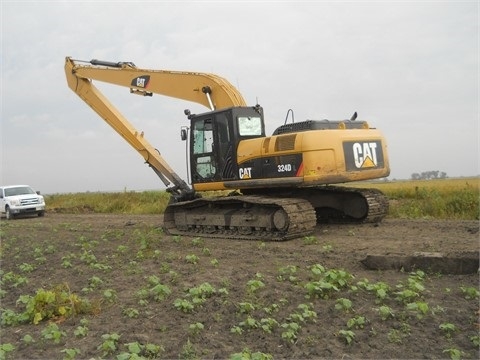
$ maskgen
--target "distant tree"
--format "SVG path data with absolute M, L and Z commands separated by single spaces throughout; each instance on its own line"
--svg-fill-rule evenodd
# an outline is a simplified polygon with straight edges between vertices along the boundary
M 437 170 L 433 171 L 426 171 L 419 173 L 414 173 L 411 175 L 411 179 L 414 180 L 426 180 L 442 178 L 441 179 L 447 178 L 447 176 L 446 172 L 441 172 Z

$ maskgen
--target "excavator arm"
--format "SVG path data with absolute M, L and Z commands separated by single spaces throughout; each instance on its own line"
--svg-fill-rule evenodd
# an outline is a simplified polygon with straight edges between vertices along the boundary
M 167 190 L 172 193 L 175 201 L 187 200 L 194 197 L 194 191 L 180 178 L 159 153 L 144 137 L 143 132 L 138 132 L 104 95 L 93 84 L 93 80 L 105 82 L 130 88 L 132 93 L 150 96 L 154 93 L 199 103 L 212 109 L 219 108 L 244 105 L 245 101 L 239 92 L 226 80 L 213 74 L 139 69 L 131 63 L 116 63 L 93 60 L 89 62 L 74 60 L 67 56 L 65 66 L 65 70 L 68 86 L 99 115 L 138 152 L 142 155 L 146 162 L 168 187 L 172 182 L 174 186 Z

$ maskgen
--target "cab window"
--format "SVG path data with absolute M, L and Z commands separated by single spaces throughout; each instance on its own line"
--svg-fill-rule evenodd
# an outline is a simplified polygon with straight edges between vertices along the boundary
M 238 117 L 238 123 L 239 135 L 242 136 L 261 136 L 262 134 L 262 125 L 261 118 L 259 117 Z
M 195 122 L 193 132 L 193 142 L 194 140 L 193 149 L 193 154 L 200 154 L 212 152 L 213 148 L 213 129 L 211 120 L 206 120 L 204 121 L 199 121 Z
M 192 168 L 195 174 L 193 178 L 198 179 L 198 177 L 202 179 L 210 179 L 214 177 L 216 173 L 216 167 L 213 152 L 214 137 L 212 119 L 204 119 L 206 120 L 196 121 L 193 125 L 193 153 L 192 160 L 193 164 Z

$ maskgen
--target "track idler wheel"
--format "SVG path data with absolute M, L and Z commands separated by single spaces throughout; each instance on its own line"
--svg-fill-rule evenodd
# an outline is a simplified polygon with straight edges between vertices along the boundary
M 282 209 L 278 209 L 272 216 L 273 220 L 273 224 L 276 229 L 280 231 L 282 231 L 287 230 L 287 229 L 289 225 L 289 221 L 287 213 Z

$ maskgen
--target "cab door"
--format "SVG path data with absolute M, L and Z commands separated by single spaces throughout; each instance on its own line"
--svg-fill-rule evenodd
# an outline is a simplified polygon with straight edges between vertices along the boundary
M 236 162 L 234 161 L 236 154 L 236 141 L 234 141 L 234 131 L 231 120 L 228 112 L 216 112 L 205 116 L 201 116 L 193 120 L 191 126 L 191 165 L 192 183 L 220 181 L 234 179 L 237 172 Z
M 209 182 L 213 180 L 217 173 L 217 166 L 214 151 L 214 130 L 213 117 L 209 117 L 196 120 L 192 122 L 191 139 L 191 163 L 192 183 L 205 182 Z

